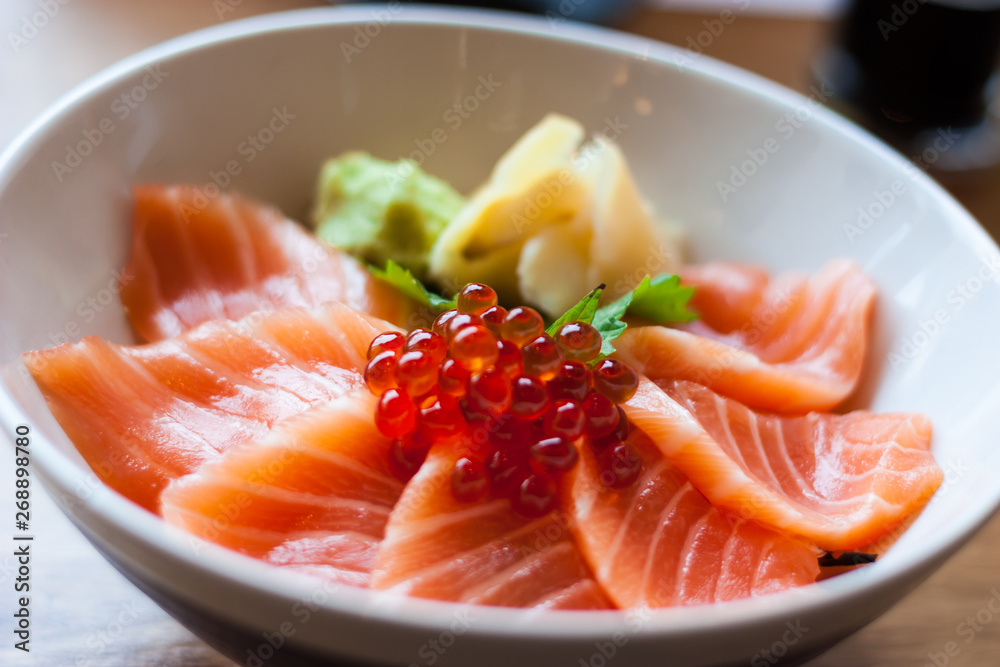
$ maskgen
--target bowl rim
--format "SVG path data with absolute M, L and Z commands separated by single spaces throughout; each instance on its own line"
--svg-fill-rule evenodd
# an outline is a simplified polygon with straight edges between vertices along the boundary
M 944 527 L 934 542 L 896 557 L 891 568 L 878 563 L 816 584 L 770 596 L 702 606 L 651 610 L 636 634 L 664 637 L 754 626 L 766 621 L 779 622 L 818 612 L 824 607 L 895 587 L 928 571 L 962 545 L 1000 508 L 1000 485 L 962 517 Z M 555 31 L 546 19 L 499 11 L 404 5 L 392 20 L 395 26 L 432 25 L 458 30 L 505 32 L 570 43 L 635 59 L 681 68 L 688 75 L 707 79 L 716 87 L 738 90 L 789 109 L 806 103 L 807 97 L 760 76 L 702 54 L 683 65 L 686 49 L 634 35 L 566 20 Z M 320 29 L 341 25 L 363 25 L 373 20 L 372 6 L 339 6 L 295 10 L 252 17 L 201 29 L 138 52 L 97 73 L 61 97 L 24 130 L 0 156 L 0 196 L 51 125 L 89 99 L 100 94 L 145 67 L 209 47 L 262 34 Z M 189 534 L 160 520 L 152 522 L 148 513 L 100 483 L 91 495 L 77 502 L 144 545 L 190 567 L 206 571 L 231 583 L 294 603 L 316 589 L 313 581 L 206 542 L 197 557 L 190 550 Z M 626 615 L 619 611 L 589 613 L 551 611 L 545 614 L 526 614 L 520 609 L 476 607 L 479 620 L 468 634 L 500 638 L 519 637 L 586 639 L 618 632 Z M 319 607 L 336 614 L 358 615 L 424 632 L 436 632 L 454 621 L 455 603 L 381 595 L 376 591 L 345 587 Z M 959 203 L 928 175 L 917 169 L 912 178 L 915 187 L 930 195 L 944 212 L 944 222 L 965 247 L 982 248 L 1000 254 L 994 241 Z M 33 458 L 54 499 L 57 491 L 75 498 L 74 488 L 88 473 L 39 433 L 33 431 Z M 816 121 L 896 169 L 913 170 L 912 163 L 873 136 L 825 106 L 813 110 Z M 13 433 L 15 425 L 31 423 L 5 386 L 0 385 L 0 421 Z M 71 510 L 57 501 L 62 511 L 76 521 Z

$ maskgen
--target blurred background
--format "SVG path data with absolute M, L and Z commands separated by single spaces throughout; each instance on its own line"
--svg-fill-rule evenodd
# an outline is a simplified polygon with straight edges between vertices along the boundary
M 995 66 L 1000 42 L 1000 0 L 656 0 L 452 0 L 447 4 L 465 4 L 541 13 L 553 20 L 580 20 L 597 22 L 671 43 L 744 67 L 809 95 L 812 84 L 831 94 L 827 103 L 869 127 L 945 184 L 995 236 L 1000 235 L 1000 196 L 992 196 L 992 186 L 997 181 L 1000 152 L 996 118 Z M 89 75 L 138 50 L 192 30 L 261 13 L 328 4 L 320 0 L 2 0 L 0 8 L 0 146 L 5 146 L 44 108 Z M 944 152 L 933 149 L 933 142 L 950 127 L 962 129 Z
M 995 64 L 1000 43 L 1000 0 L 491 0 L 473 4 L 545 14 L 552 20 L 589 20 L 663 41 L 748 69 L 827 103 L 876 132 L 950 189 L 995 237 L 1000 237 L 1000 143 L 997 131 Z M 143 48 L 193 30 L 262 13 L 330 4 L 313 0 L 0 0 L 0 151 L 44 109 L 91 74 Z M 36 496 L 35 525 L 40 526 L 34 563 L 36 630 L 31 655 L 11 651 L 6 639 L 0 649 L 0 665 L 220 667 L 233 664 L 202 644 L 116 574 L 70 525 L 48 497 Z M 994 596 L 1000 600 L 1000 573 L 995 568 L 1000 526 L 999 518 L 914 594 L 864 631 L 810 663 L 810 667 L 853 665 L 927 665 L 969 667 L 1000 664 L 1000 614 L 968 640 L 956 636 L 956 625 L 982 611 Z M 0 556 L 0 586 L 8 587 L 12 558 Z M 958 651 L 940 652 L 953 644 Z

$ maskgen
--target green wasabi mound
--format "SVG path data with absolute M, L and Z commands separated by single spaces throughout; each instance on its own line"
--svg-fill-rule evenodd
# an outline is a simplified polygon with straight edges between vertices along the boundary
M 364 152 L 350 152 L 325 162 L 320 174 L 314 217 L 317 235 L 329 243 L 380 267 L 385 266 L 390 258 L 422 280 L 426 278 L 430 250 L 441 231 L 465 204 L 465 199 L 447 183 L 424 172 L 411 160 L 402 160 L 394 163 L 375 158 Z

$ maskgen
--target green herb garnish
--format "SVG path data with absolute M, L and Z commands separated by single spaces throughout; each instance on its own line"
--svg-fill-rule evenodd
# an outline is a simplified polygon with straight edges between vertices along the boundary
M 699 317 L 688 305 L 695 288 L 682 285 L 679 276 L 665 273 L 652 278 L 647 276 L 632 290 L 617 300 L 602 307 L 598 305 L 605 288 L 604 284 L 598 286 L 551 324 L 546 331 L 552 336 L 564 323 L 576 321 L 592 324 L 602 336 L 602 346 L 600 354 L 594 361 L 599 361 L 616 350 L 611 342 L 623 334 L 628 325 L 622 318 L 628 315 L 642 318 L 656 324 L 665 324 L 691 321 Z M 419 303 L 441 311 L 456 308 L 456 298 L 447 299 L 431 291 L 408 270 L 390 259 L 384 269 L 368 265 L 373 275 L 389 283 Z
M 622 318 L 629 315 L 643 318 L 657 324 L 688 322 L 699 317 L 688 305 L 695 288 L 681 285 L 679 276 L 671 274 L 660 274 L 654 278 L 646 277 L 631 291 L 612 303 L 602 307 L 596 305 L 605 286 L 602 285 L 591 292 L 550 326 L 547 331 L 551 336 L 563 323 L 571 321 L 582 321 L 592 324 L 602 336 L 602 348 L 596 362 L 616 351 L 611 341 L 621 336 L 627 328 L 627 323 Z
M 584 322 L 592 324 L 599 309 L 598 307 L 601 294 L 606 286 L 602 284 L 589 293 L 579 302 L 568 310 L 548 327 L 545 331 L 550 335 L 554 335 L 557 330 L 564 324 L 568 322 Z
M 699 316 L 688 305 L 696 288 L 681 285 L 680 276 L 664 273 L 652 278 L 646 276 L 631 293 L 618 300 L 630 300 L 626 305 L 628 314 L 646 319 L 658 324 L 690 322 Z
M 389 283 L 411 298 L 419 303 L 438 310 L 448 310 L 456 307 L 455 299 L 447 299 L 431 291 L 409 271 L 390 259 L 387 263 L 385 269 L 381 269 L 375 266 L 369 265 L 369 269 L 374 276 Z

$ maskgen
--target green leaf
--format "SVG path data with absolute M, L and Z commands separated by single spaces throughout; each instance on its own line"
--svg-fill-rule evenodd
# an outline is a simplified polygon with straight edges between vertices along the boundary
M 656 324 L 692 321 L 698 315 L 687 306 L 694 292 L 694 288 L 680 285 L 680 277 L 670 274 L 660 274 L 654 278 L 645 277 L 636 288 L 614 302 L 598 309 L 593 319 L 592 323 L 602 336 L 602 348 L 596 362 L 615 351 L 612 341 L 621 336 L 628 326 L 622 319 L 627 314 L 647 319 Z
M 592 323 L 602 336 L 602 347 L 599 355 L 595 362 L 616 351 L 611 341 L 621 336 L 627 328 L 627 324 L 622 319 L 632 299 L 632 291 L 618 300 L 598 310 Z
M 549 335 L 554 335 L 557 330 L 565 323 L 575 321 L 592 323 L 597 312 L 600 298 L 606 286 L 602 284 L 586 295 L 580 302 L 579 302 L 567 311 L 547 328 L 546 331 Z
M 698 317 L 697 313 L 689 308 L 689 302 L 695 291 L 693 287 L 681 285 L 679 275 L 660 274 L 653 279 L 645 278 L 633 292 L 633 297 L 628 309 L 628 314 L 646 319 L 658 324 L 692 321 Z
M 454 299 L 446 299 L 431 291 L 409 271 L 390 259 L 387 263 L 384 270 L 372 265 L 368 267 L 373 275 L 389 283 L 419 303 L 441 310 L 445 310 L 457 307 Z

